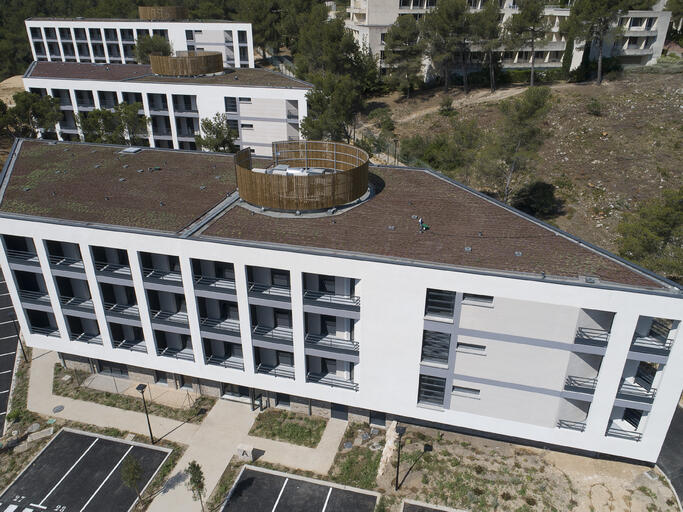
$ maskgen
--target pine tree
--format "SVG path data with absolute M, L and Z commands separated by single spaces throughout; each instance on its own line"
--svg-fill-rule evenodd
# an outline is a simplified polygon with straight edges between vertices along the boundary
M 489 69 L 490 89 L 492 93 L 496 90 L 495 70 L 497 62 L 496 56 L 498 50 L 501 46 L 500 38 L 501 32 L 499 19 L 500 11 L 495 1 L 489 0 L 485 4 L 481 10 L 473 15 L 473 30 L 475 39 L 482 51 L 486 56 L 488 63 Z
M 406 97 L 410 97 L 410 92 L 413 88 L 418 87 L 422 80 L 421 75 L 423 48 L 419 37 L 420 35 L 419 29 L 414 17 L 409 15 L 401 15 L 389 29 L 385 37 L 385 62 L 388 68 L 390 82 L 404 93 Z
M 535 50 L 538 44 L 543 42 L 547 37 L 551 29 L 551 27 L 545 15 L 545 6 L 546 2 L 543 0 L 516 0 L 519 7 L 519 12 L 511 16 L 505 24 L 505 29 L 508 46 L 519 49 L 524 48 L 530 48 L 531 56 L 530 86 L 534 86 L 535 82 L 534 69 L 535 71 Z
M 209 151 L 218 152 L 234 153 L 238 151 L 238 147 L 233 141 L 239 136 L 234 129 L 230 127 L 226 113 L 216 113 L 213 118 L 205 118 L 201 120 L 200 124 L 202 135 L 195 135 L 195 142 L 198 149 L 204 149 Z

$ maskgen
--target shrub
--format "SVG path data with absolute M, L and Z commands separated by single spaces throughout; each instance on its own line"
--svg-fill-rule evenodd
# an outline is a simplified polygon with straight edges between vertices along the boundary
M 591 98 L 587 105 L 587 112 L 592 115 L 598 117 L 602 115 L 602 106 L 600 102 L 595 98 Z
M 445 117 L 449 117 L 456 114 L 455 110 L 452 106 L 452 100 L 450 96 L 446 96 L 441 100 L 439 110 L 439 114 Z

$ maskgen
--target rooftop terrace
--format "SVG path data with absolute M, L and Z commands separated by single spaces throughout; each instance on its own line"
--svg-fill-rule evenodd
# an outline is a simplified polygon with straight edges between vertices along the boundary
M 192 236 L 208 239 L 274 244 L 306 251 L 333 251 L 367 257 L 442 265 L 486 271 L 523 274 L 586 283 L 585 276 L 597 281 L 625 286 L 665 290 L 670 288 L 666 283 L 581 242 L 430 171 L 401 168 L 370 167 L 370 181 L 376 195 L 358 206 L 334 215 L 300 216 L 278 214 L 264 215 L 235 203 Z M 180 233 L 235 190 L 234 163 L 232 155 L 146 149 L 134 155 L 120 155 L 121 147 L 73 143 L 51 143 L 43 141 L 23 141 L 10 158 L 2 183 L 4 194 L 0 199 L 0 214 L 20 214 L 75 223 L 95 223 Z M 420 216 L 430 228 L 420 234 L 417 220 Z

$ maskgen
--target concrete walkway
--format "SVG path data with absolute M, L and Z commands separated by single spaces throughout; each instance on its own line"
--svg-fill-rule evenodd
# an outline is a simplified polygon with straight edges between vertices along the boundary
M 187 478 L 184 472 L 190 461 L 196 460 L 203 469 L 208 497 L 216 485 L 239 444 L 247 444 L 263 452 L 259 460 L 326 475 L 332 465 L 347 425 L 346 421 L 330 419 L 317 448 L 309 448 L 247 435 L 259 411 L 251 411 L 249 404 L 220 400 L 209 412 L 201 424 L 183 424 L 177 421 L 156 416 L 150 416 L 154 437 L 164 436 L 168 440 L 187 445 L 187 449 L 161 491 L 148 508 L 152 512 L 179 512 L 200 511 L 199 503 L 194 501 L 185 484 Z M 31 366 L 27 408 L 40 414 L 105 427 L 111 427 L 148 436 L 145 415 L 141 413 L 58 396 L 52 394 L 53 369 L 58 360 L 57 353 L 34 349 Z M 64 406 L 64 411 L 53 413 L 53 408 L 58 405 Z

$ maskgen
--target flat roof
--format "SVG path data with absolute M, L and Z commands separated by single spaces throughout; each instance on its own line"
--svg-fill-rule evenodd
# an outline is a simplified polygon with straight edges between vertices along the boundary
M 151 66 L 140 64 L 99 64 L 89 63 L 37 61 L 26 71 L 25 78 L 41 78 L 83 80 L 140 82 L 151 83 L 186 83 L 202 85 L 219 85 L 237 87 L 268 87 L 306 89 L 313 88 L 310 83 L 290 77 L 280 73 L 262 68 L 228 68 L 222 74 L 190 77 L 175 77 L 156 75 L 152 73 Z
M 336 215 L 309 216 L 263 215 L 234 202 L 225 206 L 222 215 L 205 215 L 236 189 L 233 155 L 156 149 L 144 149 L 135 155 L 121 155 L 122 146 L 24 140 L 17 143 L 8 159 L 0 190 L 0 213 L 13 214 L 78 223 L 92 223 L 171 232 L 178 236 L 196 220 L 203 217 L 202 228 L 193 237 L 280 247 L 294 250 L 331 252 L 396 261 L 453 267 L 485 272 L 523 274 L 540 280 L 543 272 L 547 279 L 567 280 L 591 286 L 612 285 L 672 291 L 670 283 L 620 259 L 429 170 L 404 168 L 371 167 L 371 180 L 376 194 L 365 202 Z M 430 228 L 420 234 L 417 220 L 420 216 Z M 595 283 L 585 281 L 585 276 L 595 278 Z
M 181 23 L 185 24 L 192 23 L 204 23 L 227 24 L 249 24 L 249 22 L 231 20 L 197 19 L 167 20 L 149 20 L 137 18 L 94 18 L 72 17 L 29 17 L 24 21 L 56 21 L 79 22 L 100 22 L 104 21 L 119 22 L 161 23 Z

